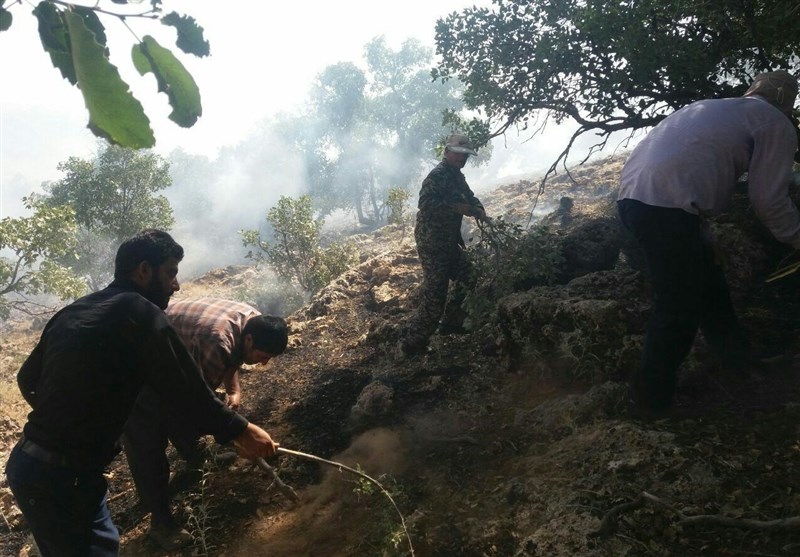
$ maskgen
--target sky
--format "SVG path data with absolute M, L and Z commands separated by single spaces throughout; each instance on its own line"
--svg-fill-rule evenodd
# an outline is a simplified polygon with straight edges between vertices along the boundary
M 211 46 L 211 56 L 200 59 L 180 52 L 174 45 L 174 29 L 152 21 L 128 19 L 133 32 L 140 37 L 149 34 L 174 51 L 197 81 L 202 96 L 203 116 L 192 128 L 182 129 L 167 119 L 170 111 L 165 95 L 157 93 L 153 75 L 140 76 L 130 63 L 130 48 L 137 40 L 117 19 L 101 16 L 108 35 L 111 58 L 150 118 L 157 140 L 155 151 L 165 157 L 176 148 L 213 159 L 221 148 L 241 143 L 264 119 L 281 111 L 291 112 L 303 103 L 314 77 L 326 66 L 343 61 L 360 61 L 365 43 L 383 34 L 391 47 L 398 48 L 405 39 L 414 38 L 433 48 L 436 19 L 474 5 L 491 6 L 491 0 L 407 0 L 400 2 L 357 0 L 286 2 L 259 2 L 251 0 L 229 0 L 223 3 L 180 0 L 163 0 L 165 14 L 173 10 L 193 16 L 204 29 Z M 35 2 L 11 5 L 14 22 L 8 31 L 0 33 L 0 59 L 4 77 L 0 92 L 0 217 L 27 215 L 20 198 L 33 191 L 40 191 L 41 182 L 59 179 L 57 164 L 71 156 L 91 159 L 98 151 L 98 141 L 85 127 L 89 118 L 79 91 L 63 79 L 41 47 L 32 10 Z M 547 135 L 528 140 L 511 135 L 496 142 L 490 165 L 464 171 L 470 183 L 477 192 L 505 177 L 544 171 L 563 148 L 572 130 L 550 126 Z M 100 6 L 114 11 L 119 6 L 104 0 Z M 220 187 L 233 188 L 233 179 Z M 291 177 L 281 176 L 283 183 L 291 182 Z

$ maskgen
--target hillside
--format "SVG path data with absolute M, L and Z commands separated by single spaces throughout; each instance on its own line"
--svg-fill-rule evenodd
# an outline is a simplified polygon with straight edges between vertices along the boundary
M 243 376 L 243 414 L 269 431 L 284 446 L 360 468 L 383 483 L 400 505 L 417 556 L 495 556 L 800 555 L 800 492 L 796 491 L 800 462 L 800 363 L 797 275 L 767 284 L 763 280 L 785 253 L 755 223 L 740 195 L 731 214 L 713 225 L 728 254 L 731 285 L 740 314 L 764 365 L 736 377 L 717 366 L 700 339 L 683 369 L 677 410 L 672 417 L 656 421 L 637 420 L 628 414 L 624 376 L 636 360 L 649 307 L 647 283 L 631 245 L 614 220 L 614 188 L 622 162 L 619 158 L 581 167 L 550 182 L 537 207 L 564 207 L 545 217 L 563 254 L 558 284 L 529 286 L 500 300 L 487 324 L 469 334 L 434 336 L 428 353 L 405 359 L 395 356 L 396 327 L 409 313 L 421 274 L 409 226 L 395 226 L 357 237 L 363 261 L 323 289 L 308 305 L 290 316 L 290 349 L 266 365 L 251 368 Z M 123 537 L 124 555 L 329 556 L 410 555 L 391 506 L 348 473 L 285 455 L 273 462 L 283 480 L 299 492 L 300 501 L 292 504 L 261 471 L 240 460 L 229 471 L 209 470 L 201 489 L 178 493 L 174 505 L 184 517 L 201 521 L 190 525 L 199 545 L 182 553 L 159 553 L 144 536 L 148 521 L 137 505 L 124 457 L 117 458 L 109 472 L 111 509 Z M 0 340 L 0 451 L 3 464 L 24 420 L 24 404 L 14 392 L 14 372 L 37 338 L 34 331 L 17 330 Z M 522 180 L 481 196 L 488 213 L 526 226 L 539 183 Z M 0 555 L 28 555 L 25 529 L 5 486 L 0 489 Z M 220 269 L 183 286 L 180 296 L 229 296 L 234 285 L 258 277 L 250 268 Z

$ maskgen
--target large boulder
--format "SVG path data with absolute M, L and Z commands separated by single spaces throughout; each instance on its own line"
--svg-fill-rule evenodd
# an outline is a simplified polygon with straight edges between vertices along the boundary
M 561 282 L 568 282 L 573 279 L 593 272 L 613 269 L 618 260 L 622 241 L 620 224 L 617 218 L 602 217 L 589 220 L 577 226 L 566 235 L 561 243 L 561 251 L 563 259 L 563 263 L 560 275 Z
M 526 292 L 516 293 L 501 299 L 498 305 L 497 325 L 500 332 L 500 345 L 507 364 L 513 368 L 532 366 L 541 370 L 599 381 L 607 379 L 617 379 L 632 366 L 639 352 L 641 335 L 644 330 L 649 306 L 641 273 L 629 270 L 613 270 L 593 273 L 580 277 L 561 287 L 535 287 Z

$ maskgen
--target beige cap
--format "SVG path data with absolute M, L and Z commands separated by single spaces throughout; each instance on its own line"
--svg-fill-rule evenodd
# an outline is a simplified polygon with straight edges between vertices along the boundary
M 762 73 L 757 75 L 752 83 L 743 96 L 748 96 L 757 95 L 762 97 L 778 108 L 787 115 L 791 115 L 798 90 L 798 82 L 796 77 L 784 70 L 777 70 L 775 71 Z
M 452 134 L 447 139 L 445 145 L 446 150 L 458 153 L 464 153 L 477 156 L 477 154 L 470 140 L 466 135 L 460 134 Z

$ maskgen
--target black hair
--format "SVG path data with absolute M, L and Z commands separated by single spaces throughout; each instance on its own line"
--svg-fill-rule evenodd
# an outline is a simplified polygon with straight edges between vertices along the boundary
M 159 266 L 172 256 L 178 261 L 181 261 L 184 255 L 184 249 L 166 232 L 155 229 L 145 229 L 122 243 L 116 252 L 114 275 L 115 279 L 129 278 L 142 261 L 146 261 L 155 267 Z
M 288 329 L 284 318 L 264 315 L 259 315 L 250 318 L 246 323 L 242 333 L 243 336 L 248 334 L 252 335 L 253 343 L 253 348 L 274 355 L 278 355 L 284 352 L 288 342 Z

